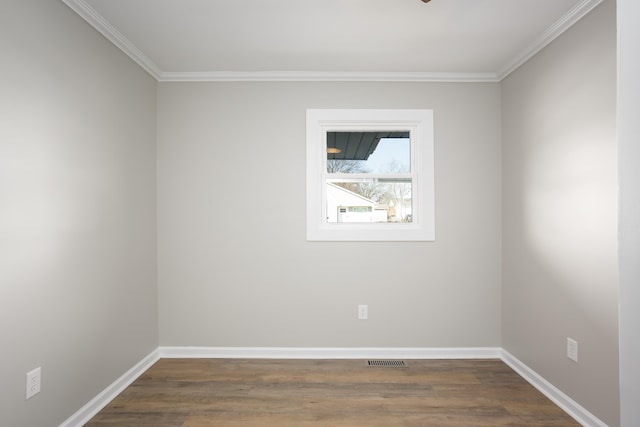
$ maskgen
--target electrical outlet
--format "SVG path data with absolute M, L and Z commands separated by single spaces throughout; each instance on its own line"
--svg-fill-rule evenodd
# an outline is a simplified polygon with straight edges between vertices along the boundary
M 578 362 L 578 342 L 570 338 L 567 338 L 567 357 L 575 362 Z
M 368 318 L 368 305 L 359 305 L 358 308 L 358 319 L 361 320 L 367 320 Z
M 41 366 L 31 371 L 26 374 L 26 399 L 28 399 L 35 395 L 39 393 L 41 389 Z

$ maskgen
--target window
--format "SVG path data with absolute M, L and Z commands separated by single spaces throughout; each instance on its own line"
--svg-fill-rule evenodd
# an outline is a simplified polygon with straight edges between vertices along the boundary
M 385 241 L 434 240 L 433 112 L 429 110 L 342 110 L 308 109 L 307 114 L 307 241 Z

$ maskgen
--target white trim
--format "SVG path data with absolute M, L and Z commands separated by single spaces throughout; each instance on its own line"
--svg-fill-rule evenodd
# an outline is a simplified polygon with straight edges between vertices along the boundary
M 588 13 L 601 3 L 604 0 L 583 0 L 547 29 L 535 42 L 530 45 L 509 62 L 497 73 L 498 81 L 501 81 L 544 48 L 572 26 Z
M 607 425 L 591 413 L 568 396 L 507 351 L 502 349 L 500 358 L 517 373 L 583 426 L 594 427 L 607 427 Z
M 218 72 L 161 72 L 157 79 L 161 82 L 241 82 L 245 81 L 252 82 L 268 81 L 273 82 L 281 81 L 320 82 L 444 82 L 462 82 L 466 83 L 473 82 L 500 82 L 495 73 L 457 73 L 453 72 L 447 73 L 423 72 L 348 72 L 294 71 L 222 71 Z
M 429 109 L 306 109 L 306 186 L 307 224 L 306 235 L 308 241 L 435 241 L 435 191 L 434 158 L 434 112 Z M 413 219 L 411 223 L 342 223 L 328 222 L 326 199 L 326 133 L 332 131 L 366 131 L 368 130 L 409 130 L 411 135 L 411 160 Z
M 81 427 L 93 417 L 142 374 L 159 360 L 159 349 L 155 349 L 148 355 L 121 376 L 90 401 L 77 411 L 69 418 L 59 425 L 59 427 Z
M 449 72 L 350 72 L 292 71 L 222 71 L 200 72 L 164 72 L 147 56 L 84 0 L 61 0 L 69 7 L 160 82 L 212 82 L 293 81 L 316 82 L 464 82 L 499 82 L 558 37 L 604 0 L 583 0 L 552 25 L 534 42 L 508 62 L 497 72 L 471 73 Z
M 160 358 L 236 358 L 259 359 L 366 359 L 370 358 L 385 359 L 391 358 L 408 359 L 500 359 L 501 349 L 488 347 L 474 348 L 330 348 L 301 348 L 279 347 L 176 347 L 166 346 L 159 349 Z
M 258 359 L 500 359 L 522 377 L 584 427 L 607 427 L 607 425 L 507 351 L 498 347 L 407 348 L 375 348 L 371 347 L 335 348 L 250 347 L 209 347 L 187 346 L 160 346 L 152 352 L 65 421 L 59 427 L 79 427 L 85 424 L 136 379 L 161 358 L 235 358 Z
M 161 71 L 157 65 L 112 25 L 100 14 L 83 0 L 61 0 L 68 6 L 93 27 L 127 55 L 158 81 Z

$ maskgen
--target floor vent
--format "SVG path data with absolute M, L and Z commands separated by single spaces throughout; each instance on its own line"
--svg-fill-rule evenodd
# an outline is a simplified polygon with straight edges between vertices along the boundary
M 368 360 L 367 363 L 368 366 L 387 367 L 405 367 L 407 366 L 404 360 Z

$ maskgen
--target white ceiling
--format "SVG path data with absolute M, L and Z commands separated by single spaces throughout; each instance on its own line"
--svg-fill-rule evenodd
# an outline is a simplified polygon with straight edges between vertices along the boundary
M 418 0 L 62 0 L 160 81 L 191 80 L 332 80 L 499 81 L 591 10 L 603 0 L 434 0 L 426 4 Z

